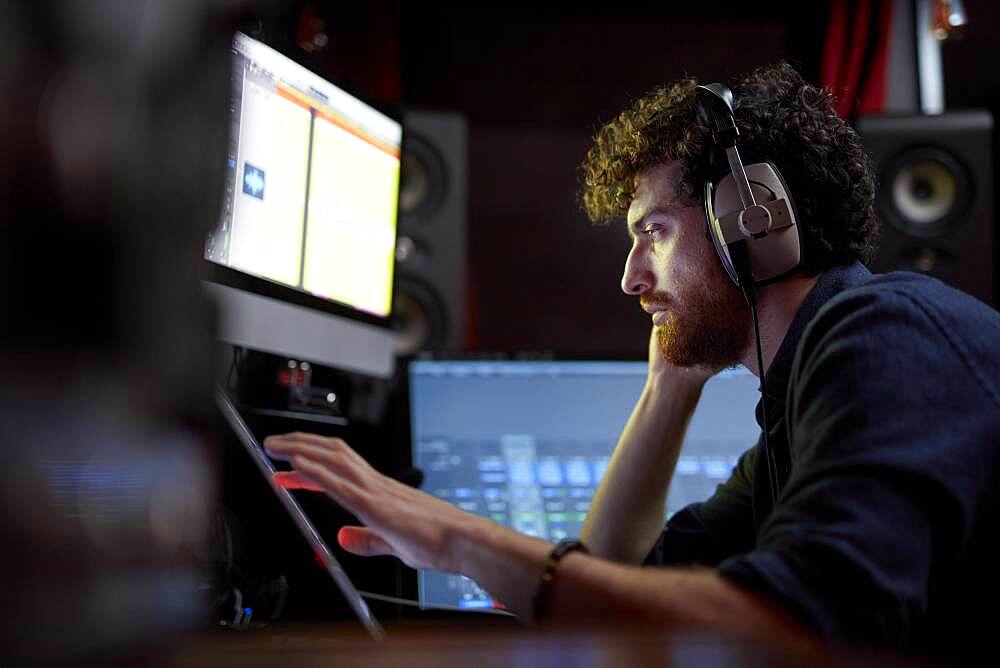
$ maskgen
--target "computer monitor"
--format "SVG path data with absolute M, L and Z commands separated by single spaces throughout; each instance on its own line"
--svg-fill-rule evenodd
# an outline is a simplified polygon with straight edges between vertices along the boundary
M 554 541 L 579 535 L 592 497 L 646 379 L 646 361 L 596 360 L 464 360 L 420 359 L 408 363 L 412 461 L 425 475 L 422 489 L 461 508 L 524 533 Z M 759 433 L 754 411 L 758 398 L 758 379 L 742 366 L 721 372 L 707 382 L 689 427 L 668 495 L 667 516 L 693 502 L 706 499 L 729 476 L 739 456 L 755 442 Z M 418 573 L 418 596 L 422 605 L 467 608 L 492 608 L 495 602 L 474 582 L 462 576 L 425 570 Z
M 391 376 L 394 359 L 391 322 L 402 129 L 398 116 L 371 106 L 254 38 L 238 32 L 233 40 L 232 127 L 221 221 L 205 242 L 206 290 L 221 309 L 220 338 L 229 343 L 379 377 Z

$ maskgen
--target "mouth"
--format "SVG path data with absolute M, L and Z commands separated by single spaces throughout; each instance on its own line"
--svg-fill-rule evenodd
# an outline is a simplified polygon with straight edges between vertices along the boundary
M 654 326 L 659 326 L 668 317 L 668 307 L 664 304 L 641 304 L 643 310 L 650 314 Z

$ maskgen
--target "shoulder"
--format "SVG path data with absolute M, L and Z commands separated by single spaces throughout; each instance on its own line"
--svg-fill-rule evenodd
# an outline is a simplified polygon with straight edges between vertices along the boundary
M 789 481 L 789 488 L 838 480 L 875 482 L 880 490 L 892 490 L 938 518 L 953 510 L 944 523 L 968 537 L 980 509 L 995 513 L 996 496 L 991 493 L 1000 483 L 1000 448 L 996 447 L 1000 425 L 1000 314 L 988 306 L 936 280 L 913 274 L 874 276 L 831 297 L 810 320 L 798 343 L 787 393 L 786 416 L 792 458 L 799 471 Z M 844 499 L 860 499 L 844 492 Z
M 805 328 L 797 347 L 794 366 L 799 377 L 829 358 L 888 380 L 894 376 L 901 382 L 918 374 L 931 372 L 968 374 L 1000 407 L 1000 387 L 996 384 L 1000 374 L 1000 356 L 996 344 L 1000 339 L 1000 314 L 989 306 L 933 278 L 907 272 L 875 275 L 864 284 L 842 291 L 821 307 Z M 841 367 L 840 371 L 850 374 L 850 368 Z
M 891 327 L 893 317 L 906 317 L 911 321 L 928 318 L 941 329 L 943 336 L 952 333 L 958 336 L 974 336 L 982 330 L 995 335 L 1000 329 L 1000 314 L 988 305 L 934 278 L 908 272 L 873 275 L 869 281 L 841 292 L 824 304 L 809 324 L 809 328 L 817 328 L 865 324 L 878 330 Z M 877 315 L 883 315 L 890 319 L 886 323 L 879 320 L 867 320 L 862 323 L 861 318 L 871 318 Z

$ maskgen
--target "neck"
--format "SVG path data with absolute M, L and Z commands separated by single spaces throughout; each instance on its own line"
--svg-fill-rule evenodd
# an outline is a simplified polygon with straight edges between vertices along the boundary
M 806 277 L 797 275 L 757 290 L 758 317 L 764 369 L 765 374 L 771 363 L 804 299 L 817 281 L 818 276 Z M 752 330 L 748 332 L 748 344 L 742 355 L 741 363 L 758 377 L 762 374 L 759 368 L 754 334 Z

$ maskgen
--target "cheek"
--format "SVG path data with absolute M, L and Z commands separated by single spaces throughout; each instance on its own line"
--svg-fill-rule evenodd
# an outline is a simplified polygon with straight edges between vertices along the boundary
M 720 276 L 726 276 L 719 256 L 711 240 L 706 238 L 702 233 L 690 239 L 690 263 L 697 266 L 703 280 L 713 281 Z
M 733 285 L 715 248 L 710 241 L 706 240 L 706 244 L 702 254 L 704 259 L 706 280 L 717 286 L 726 285 Z
M 693 298 L 697 295 L 718 290 L 722 286 L 723 280 L 728 281 L 716 252 L 710 241 L 701 236 L 700 240 L 692 236 L 679 240 L 671 253 L 665 253 L 661 276 L 675 292 Z
M 704 271 L 705 258 L 698 248 L 690 244 L 684 239 L 674 238 L 664 245 L 658 261 L 661 273 L 665 278 L 675 284 L 679 282 L 686 283 L 696 280 Z
M 687 263 L 681 254 L 677 252 L 677 245 L 671 241 L 660 245 L 649 257 L 650 266 L 660 288 L 669 288 L 677 284 L 686 272 Z

